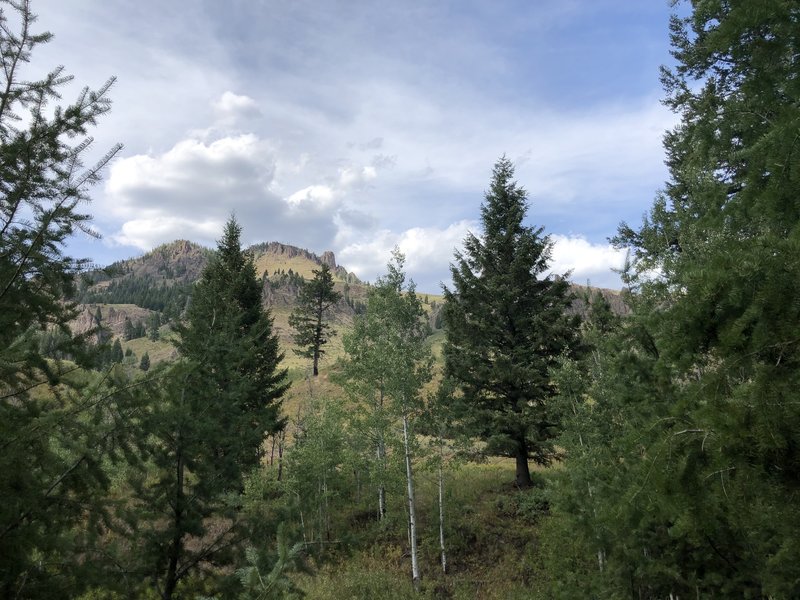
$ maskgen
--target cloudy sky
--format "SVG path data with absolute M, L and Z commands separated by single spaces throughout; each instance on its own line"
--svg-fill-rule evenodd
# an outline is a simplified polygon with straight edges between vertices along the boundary
M 113 110 L 94 131 L 96 157 L 119 140 L 125 146 L 92 192 L 91 214 L 103 240 L 77 239 L 69 250 L 103 264 L 143 252 L 161 243 L 184 237 L 211 246 L 232 210 L 244 226 L 244 242 L 279 241 L 321 252 L 333 249 L 339 262 L 369 281 L 381 273 L 394 245 L 407 254 L 407 268 L 421 290 L 435 292 L 448 277 L 448 264 L 467 231 L 479 232 L 479 210 L 494 162 L 504 153 L 517 164 L 517 178 L 530 195 L 529 225 L 543 225 L 554 241 L 553 267 L 556 272 L 572 270 L 572 280 L 610 287 L 621 285 L 612 270 L 624 259 L 607 242 L 621 220 L 638 223 L 666 177 L 660 138 L 675 119 L 660 103 L 659 65 L 669 62 L 667 0 L 399 0 L 208 0 L 33 0 L 39 28 L 54 32 L 54 41 L 38 49 L 26 76 L 33 77 L 60 63 L 83 85 L 97 87 L 114 74 Z

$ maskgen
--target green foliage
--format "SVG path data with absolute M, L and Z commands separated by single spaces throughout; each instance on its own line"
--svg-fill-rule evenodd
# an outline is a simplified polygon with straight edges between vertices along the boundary
M 391 468 L 387 462 L 387 446 L 398 443 L 394 435 L 393 426 L 402 415 L 415 416 L 421 409 L 419 395 L 422 385 L 431 379 L 432 355 L 426 341 L 429 331 L 423 308 L 416 294 L 413 282 L 406 285 L 403 269 L 404 257 L 395 250 L 392 261 L 387 266 L 387 273 L 369 289 L 366 314 L 356 318 L 352 331 L 345 335 L 343 341 L 347 358 L 343 365 L 342 376 L 349 392 L 363 407 L 354 426 L 362 431 L 362 436 L 374 442 L 369 461 L 372 481 L 383 491 L 390 478 Z M 378 517 L 383 518 L 385 506 L 381 500 Z M 404 452 L 398 451 L 395 455 L 402 456 Z
M 517 458 L 517 483 L 521 486 L 530 486 L 529 457 L 539 464 L 548 464 L 555 454 L 552 441 L 557 433 L 557 424 L 548 404 L 554 392 L 549 373 L 561 354 L 570 350 L 576 336 L 576 319 L 566 316 L 570 295 L 567 279 L 544 275 L 548 268 L 552 244 L 540 229 L 522 224 L 527 210 L 526 192 L 513 181 L 513 164 L 503 157 L 495 164 L 491 185 L 481 209 L 483 238 L 471 234 L 466 238 L 464 254 L 457 253 L 451 269 L 454 289 L 445 289 L 444 324 L 448 335 L 444 350 L 447 375 L 461 387 L 464 397 L 464 416 L 475 432 L 488 442 L 488 452 Z
M 571 453 L 557 500 L 567 531 L 578 533 L 584 566 L 595 556 L 594 569 L 585 569 L 572 591 L 594 589 L 602 597 L 793 597 L 800 594 L 797 553 L 800 467 L 800 411 L 795 396 L 800 383 L 800 306 L 794 299 L 800 295 L 800 218 L 796 198 L 800 175 L 800 154 L 796 142 L 800 116 L 800 77 L 796 45 L 800 10 L 795 1 L 694 2 L 688 18 L 673 17 L 671 27 L 676 69 L 662 71 L 669 106 L 680 115 L 680 124 L 664 138 L 671 179 L 638 230 L 623 224 L 615 243 L 630 249 L 633 257 L 627 277 L 632 289 L 633 317 L 601 344 L 582 388 L 574 376 L 563 372 L 565 392 L 573 396 L 574 420 L 564 444 Z
M 140 370 L 145 372 L 149 370 L 151 365 L 150 360 L 149 354 L 146 352 L 142 355 L 139 366 Z
M 70 597 L 86 583 L 86 569 L 79 557 L 92 557 L 93 531 L 103 519 L 104 495 L 109 483 L 103 462 L 120 460 L 129 448 L 119 429 L 132 410 L 121 394 L 114 393 L 118 373 L 113 370 L 100 377 L 80 377 L 78 364 L 63 362 L 68 357 L 85 366 L 91 361 L 85 344 L 89 335 L 73 336 L 66 325 L 76 315 L 75 305 L 64 300 L 74 293 L 75 274 L 87 264 L 64 254 L 64 244 L 77 230 L 92 234 L 88 216 L 79 210 L 79 204 L 88 201 L 88 188 L 99 180 L 100 171 L 120 148 L 114 146 L 97 164 L 85 169 L 80 162 L 92 142 L 87 132 L 111 108 L 108 96 L 113 78 L 96 91 L 85 88 L 69 106 L 52 105 L 71 78 L 59 67 L 39 79 L 25 72 L 34 49 L 51 39 L 51 34 L 34 32 L 36 20 L 27 2 L 0 2 L 0 58 L 3 80 L 0 86 L 0 498 L 0 594 L 5 597 Z
M 360 490 L 359 473 L 365 473 L 363 454 L 373 449 L 358 438 L 350 423 L 351 417 L 340 398 L 312 398 L 305 404 L 305 409 L 298 423 L 294 442 L 286 456 L 285 481 L 286 491 L 296 499 L 295 514 L 301 524 L 302 537 L 317 557 L 325 556 L 330 544 L 340 545 L 344 537 L 348 537 L 348 518 L 352 517 L 354 510 L 358 510 Z
M 142 568 L 158 584 L 163 598 L 171 598 L 181 582 L 205 581 L 207 573 L 200 567 L 211 559 L 218 565 L 229 565 L 237 561 L 237 551 L 246 537 L 247 521 L 241 517 L 239 509 L 246 474 L 258 466 L 265 436 L 283 427 L 278 415 L 280 398 L 286 389 L 286 371 L 278 368 L 282 356 L 272 329 L 272 317 L 261 306 L 261 291 L 251 259 L 240 250 L 240 226 L 231 218 L 194 293 L 185 324 L 180 325 L 178 347 L 183 360 L 164 373 L 145 424 L 152 442 L 150 459 L 155 469 L 145 478 L 131 480 L 142 507 L 132 515 L 142 536 Z M 216 587 L 226 584 L 224 576 L 208 580 Z
M 312 358 L 313 376 L 318 376 L 318 361 L 325 352 L 323 347 L 335 332 L 330 329 L 330 325 L 325 320 L 326 312 L 342 298 L 341 294 L 335 291 L 332 274 L 328 265 L 324 263 L 319 270 L 313 270 L 314 277 L 311 281 L 302 283 L 297 305 L 289 317 L 289 325 L 295 330 L 294 341 L 301 349 L 294 351 L 303 357 Z
M 282 525 L 277 531 L 277 543 L 276 553 L 267 560 L 252 546 L 246 549 L 245 554 L 248 565 L 239 569 L 236 573 L 240 580 L 244 591 L 239 596 L 240 600 L 269 600 L 296 599 L 304 596 L 301 590 L 288 575 L 294 572 L 310 572 L 303 558 L 304 554 L 304 545 L 301 541 L 290 546 L 286 538 L 285 529 Z
M 82 303 L 132 304 L 161 313 L 166 321 L 177 320 L 182 314 L 193 289 L 192 284 L 175 282 L 170 284 L 150 276 L 128 276 L 112 280 L 107 286 L 95 288 L 87 288 L 77 295 L 78 300 Z

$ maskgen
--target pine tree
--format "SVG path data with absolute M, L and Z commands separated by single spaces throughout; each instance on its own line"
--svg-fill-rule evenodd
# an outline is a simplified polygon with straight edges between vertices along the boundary
M 167 376 L 163 392 L 149 423 L 152 434 L 160 443 L 153 451 L 159 471 L 157 486 L 139 489 L 140 497 L 160 511 L 154 517 L 146 534 L 153 577 L 159 584 L 163 599 L 171 598 L 180 580 L 198 571 L 203 562 L 212 559 L 218 564 L 228 564 L 233 558 L 230 553 L 242 539 L 243 530 L 235 508 L 235 497 L 242 492 L 245 475 L 259 464 L 264 440 L 284 426 L 279 414 L 280 399 L 286 389 L 286 371 L 278 368 L 282 357 L 272 327 L 272 318 L 261 305 L 261 287 L 257 279 L 252 257 L 241 251 L 239 226 L 232 217 L 227 223 L 215 253 L 194 290 L 185 323 L 177 328 L 180 337 L 177 346 L 184 360 Z M 227 527 L 212 530 L 208 528 L 210 519 L 226 519 Z M 163 526 L 164 518 L 170 523 L 166 531 Z
M 123 358 L 123 353 L 120 341 L 119 339 L 115 339 L 114 343 L 111 348 L 110 359 L 111 364 L 118 364 L 122 362 Z
M 154 312 L 149 316 L 148 321 L 148 338 L 152 341 L 158 341 L 160 334 L 159 329 L 161 324 L 160 313 Z
M 149 354 L 150 353 L 146 352 L 142 356 L 140 362 L 139 367 L 141 371 L 147 372 L 150 368 L 151 364 Z
M 455 254 L 455 264 L 451 266 L 453 289 L 445 288 L 444 326 L 448 335 L 444 351 L 447 374 L 463 391 L 467 419 L 476 433 L 486 440 L 488 452 L 516 458 L 516 483 L 522 487 L 531 485 L 528 458 L 546 465 L 554 456 L 553 440 L 558 427 L 547 405 L 554 392 L 549 373 L 560 355 L 568 351 L 576 338 L 577 322 L 566 314 L 571 298 L 566 278 L 547 275 L 552 244 L 541 228 L 533 228 L 523 224 L 528 205 L 525 191 L 513 181 L 513 164 L 503 157 L 495 164 L 491 185 L 481 209 L 482 238 L 470 233 L 465 241 L 465 252 Z
M 800 593 L 800 532 L 797 484 L 800 479 L 800 413 L 796 390 L 800 388 L 800 251 L 800 212 L 797 201 L 800 167 L 797 133 L 800 122 L 800 64 L 797 59 L 800 7 L 793 1 L 692 2 L 690 16 L 670 20 L 675 68 L 662 71 L 669 104 L 681 121 L 664 139 L 671 179 L 638 229 L 623 224 L 615 243 L 632 251 L 628 277 L 634 314 L 624 325 L 618 348 L 603 351 L 602 370 L 590 377 L 589 403 L 575 429 L 594 442 L 594 451 L 577 461 L 581 471 L 573 480 L 588 482 L 593 494 L 571 494 L 571 510 L 592 526 L 588 535 L 608 551 L 599 596 L 678 597 L 797 597 Z
M 75 370 L 75 364 L 44 360 L 39 350 L 39 333 L 46 329 L 59 337 L 58 353 L 87 365 L 86 336 L 73 336 L 67 325 L 76 314 L 76 306 L 65 299 L 75 297 L 75 276 L 87 263 L 65 255 L 64 246 L 77 230 L 92 234 L 88 218 L 79 205 L 88 201 L 88 190 L 120 147 L 114 147 L 97 164 L 85 169 L 81 162 L 92 142 L 87 133 L 110 108 L 108 95 L 113 79 L 96 91 L 84 89 L 72 105 L 53 106 L 71 79 L 60 66 L 38 80 L 35 73 L 26 73 L 34 50 L 53 36 L 49 33 L 35 33 L 36 18 L 26 0 L 0 4 L 0 169 L 0 441 L 0 597 L 76 597 L 75 571 L 80 569 L 78 556 L 88 557 L 88 548 L 77 549 L 81 539 L 78 527 L 97 518 L 98 500 L 108 483 L 100 464 L 113 456 L 121 404 L 104 384 L 78 391 L 64 373 Z
M 136 331 L 129 317 L 125 317 L 124 326 L 123 336 L 125 341 L 129 341 L 136 338 Z
M 294 341 L 301 348 L 294 351 L 300 355 L 312 359 L 313 376 L 318 376 L 318 361 L 325 352 L 323 347 L 334 334 L 326 320 L 326 312 L 341 299 L 341 294 L 335 291 L 333 279 L 330 268 L 327 264 L 323 264 L 319 270 L 313 270 L 314 276 L 312 280 L 303 284 L 298 300 L 298 304 L 289 317 L 289 325 L 295 330 Z

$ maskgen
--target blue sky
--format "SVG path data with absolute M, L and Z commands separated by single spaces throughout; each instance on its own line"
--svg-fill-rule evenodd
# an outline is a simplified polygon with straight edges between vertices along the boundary
M 117 75 L 113 110 L 94 131 L 96 157 L 118 140 L 126 146 L 92 191 L 91 213 L 103 240 L 76 239 L 69 250 L 102 264 L 141 253 L 161 243 L 184 237 L 211 246 L 232 210 L 244 225 L 244 242 L 277 241 L 335 253 L 339 262 L 369 281 L 381 273 L 395 244 L 407 255 L 407 268 L 421 290 L 435 292 L 448 277 L 448 264 L 467 231 L 479 232 L 479 209 L 494 161 L 504 153 L 517 164 L 517 179 L 530 193 L 529 225 L 542 225 L 554 240 L 553 270 L 572 270 L 574 281 L 619 288 L 619 278 L 610 270 L 623 260 L 607 243 L 621 220 L 638 223 L 666 178 L 661 138 L 676 119 L 660 104 L 659 65 L 669 62 L 667 0 L 407 1 L 236 0 L 220 1 L 34 0 L 40 28 L 54 32 L 55 40 L 37 50 L 27 77 L 62 63 L 80 85 L 99 86 L 109 75 Z

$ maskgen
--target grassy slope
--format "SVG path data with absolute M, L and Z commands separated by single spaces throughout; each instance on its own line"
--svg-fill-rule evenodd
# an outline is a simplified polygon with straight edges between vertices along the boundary
M 544 597 L 539 583 L 543 580 L 538 553 L 538 521 L 541 515 L 531 501 L 531 495 L 513 488 L 514 466 L 511 460 L 496 459 L 483 464 L 468 464 L 447 476 L 445 500 L 446 540 L 449 567 L 447 575 L 442 573 L 439 558 L 437 493 L 435 473 L 417 472 L 417 487 L 422 595 L 415 595 L 411 584 L 408 545 L 401 514 L 389 531 L 379 531 L 363 536 L 364 542 L 350 554 L 321 566 L 314 575 L 301 577 L 299 583 L 311 600 L 425 598 L 504 599 Z M 399 498 L 395 498 L 395 510 L 402 511 Z

